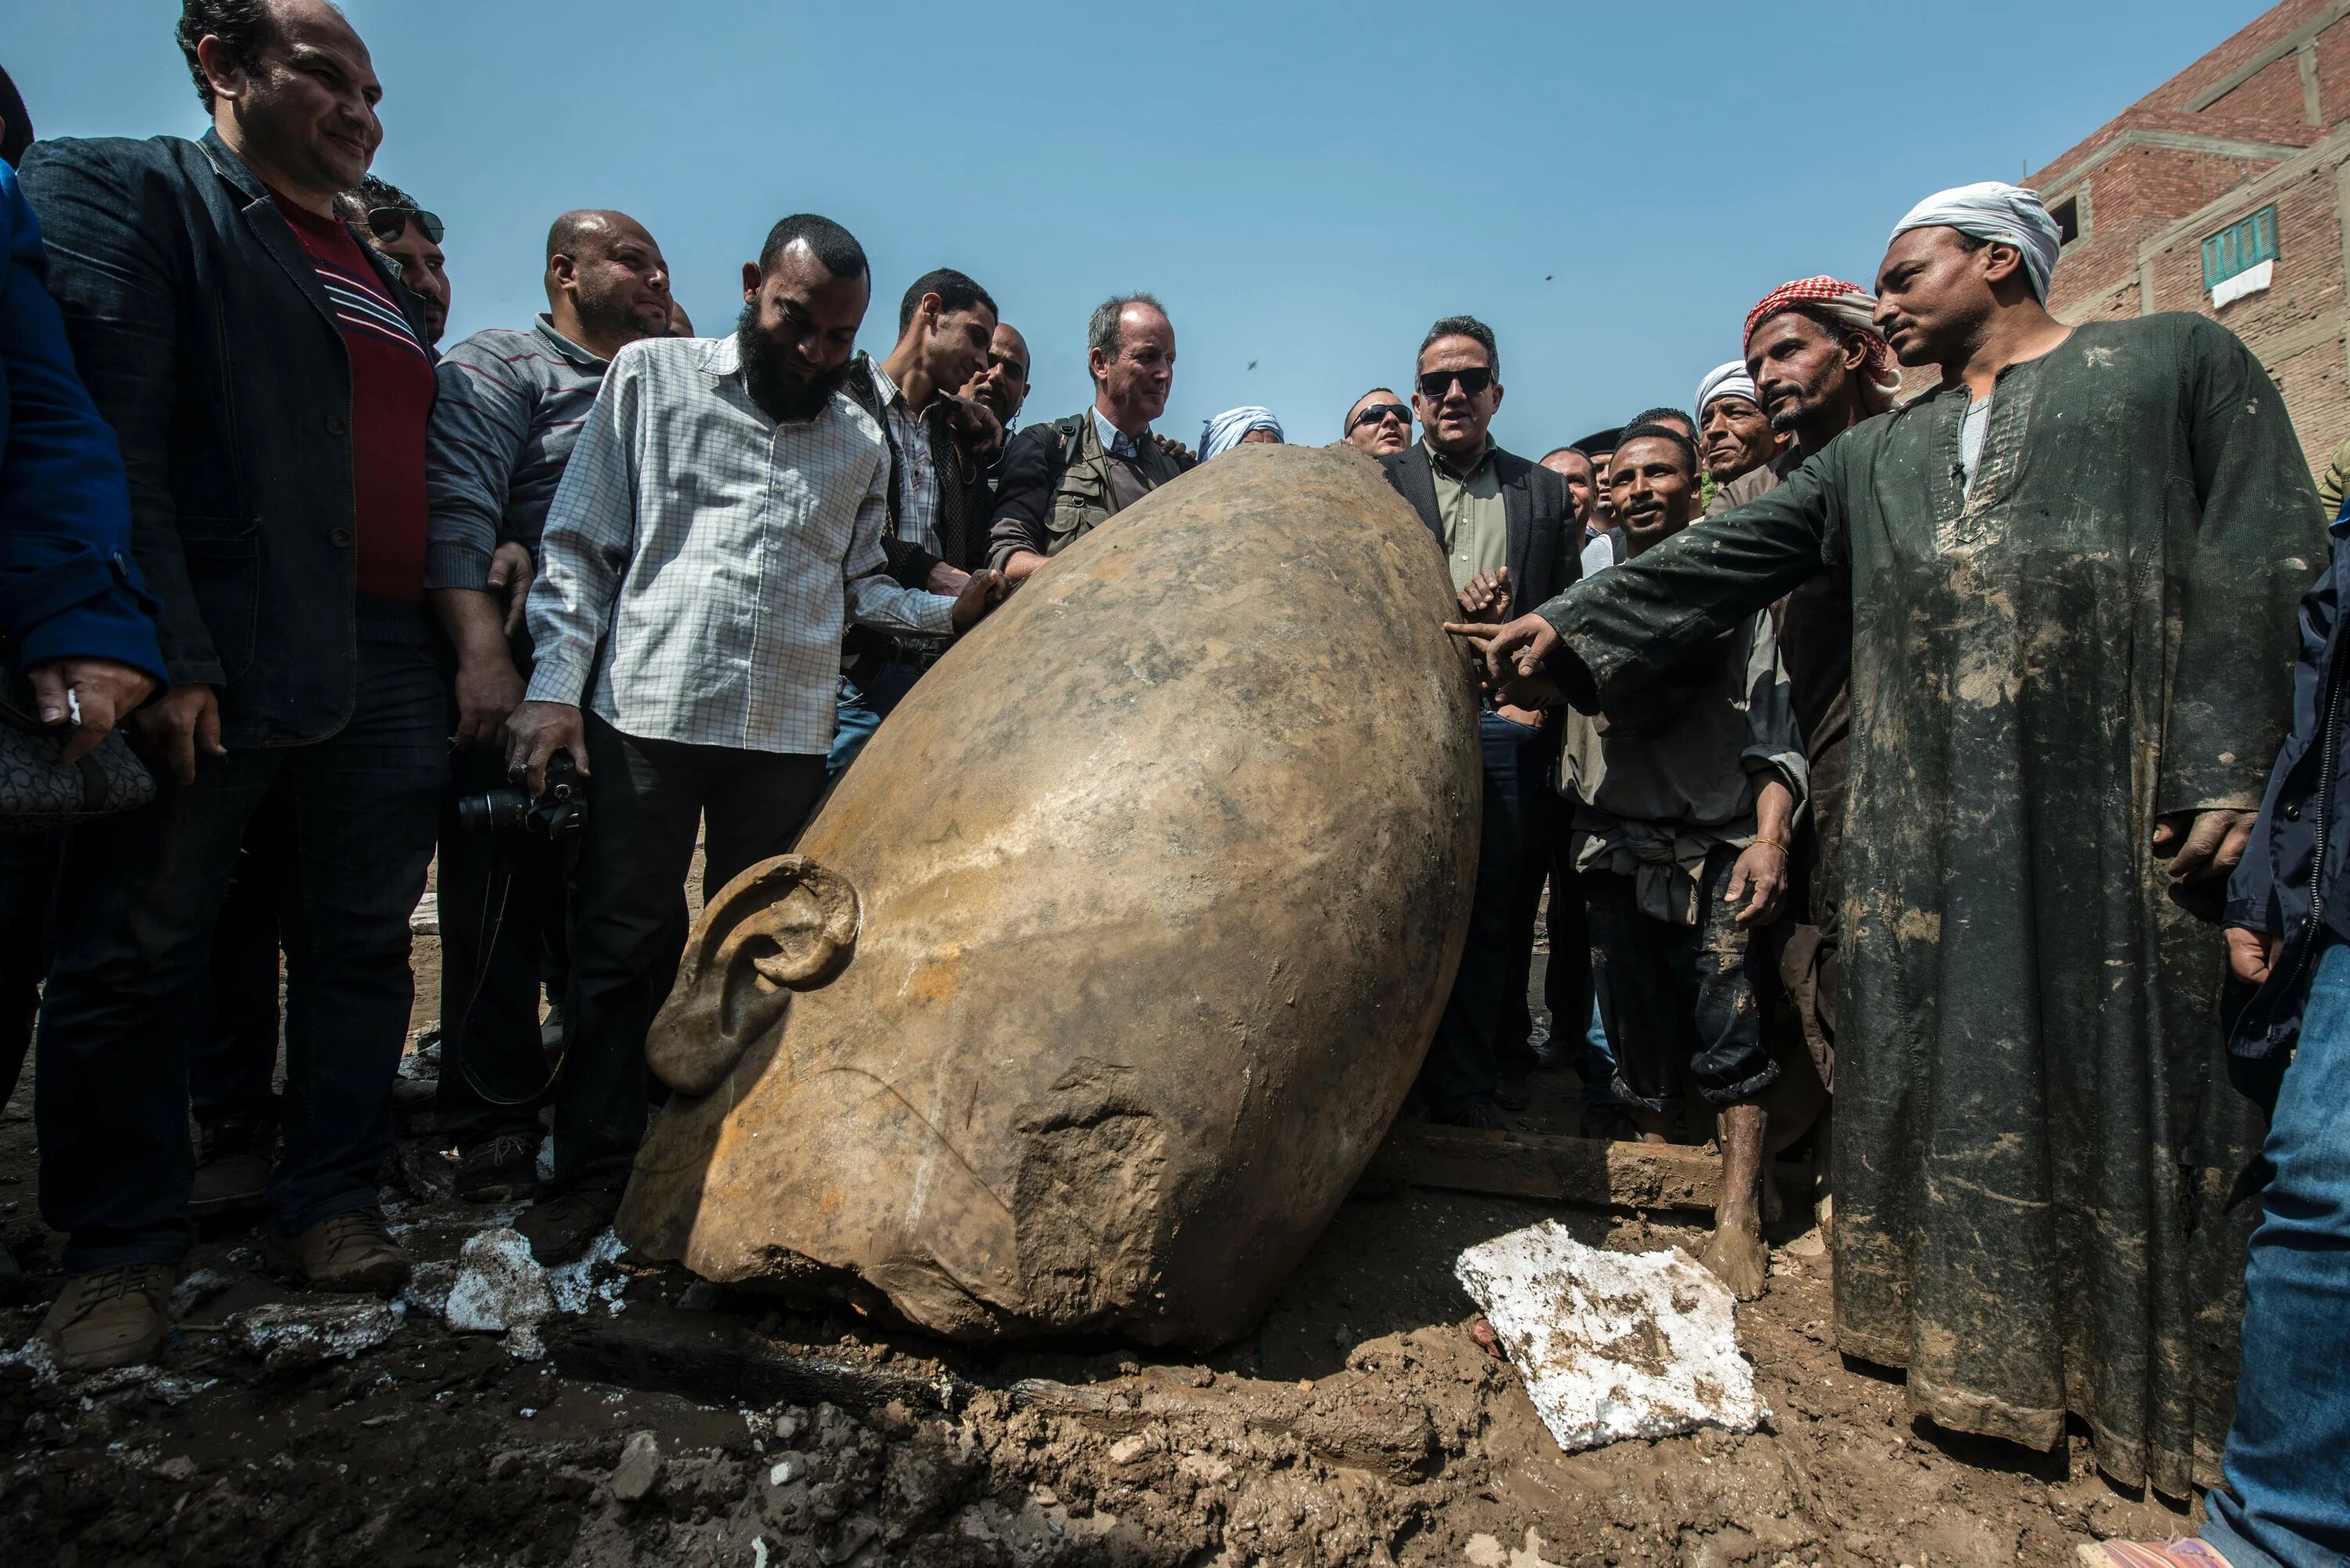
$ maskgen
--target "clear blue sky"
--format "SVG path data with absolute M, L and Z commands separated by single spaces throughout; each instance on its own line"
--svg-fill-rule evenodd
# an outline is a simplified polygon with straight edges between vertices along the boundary
M 1495 434 L 1530 456 L 1654 403 L 1685 403 L 1702 372 L 1734 355 L 1743 311 L 1778 282 L 1824 271 L 1868 281 L 1892 222 L 1933 188 L 2037 168 L 2261 12 L 2254 0 L 1981 0 L 1969 5 L 1727 4 L 979 5 L 348 0 L 386 88 L 379 171 L 445 217 L 455 304 L 448 339 L 538 310 L 546 224 L 567 206 L 618 206 L 649 224 L 673 265 L 676 291 L 704 334 L 727 331 L 740 305 L 738 270 L 774 218 L 808 209 L 843 221 L 865 243 L 877 275 L 865 346 L 884 352 L 903 286 L 931 265 L 959 265 L 986 285 L 1036 353 L 1032 421 L 1085 404 L 1084 319 L 1107 293 L 1148 287 L 1169 305 L 1180 356 L 1165 430 L 1195 443 L 1203 416 L 1243 401 L 1274 407 L 1295 440 L 1327 441 L 1357 392 L 1408 378 L 1419 335 L 1437 315 L 1472 312 L 1498 331 L 1507 394 Z M 18 0 L 0 47 L 42 136 L 201 132 L 204 120 L 173 41 L 171 0 Z

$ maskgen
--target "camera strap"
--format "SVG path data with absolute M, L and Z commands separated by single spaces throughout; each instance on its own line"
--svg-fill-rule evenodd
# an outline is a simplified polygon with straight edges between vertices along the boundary
M 502 1107 L 540 1104 L 559 1081 L 567 1050 L 567 1041 L 547 1070 L 544 1083 L 526 1096 L 514 1098 L 496 1094 L 482 1082 L 467 1061 L 463 1047 L 467 1026 L 486 980 L 492 956 L 502 935 L 514 879 L 510 848 L 503 841 L 496 846 L 496 867 L 491 880 L 496 890 L 494 913 L 491 899 L 485 898 L 477 915 L 473 985 L 457 1016 L 454 1029 L 444 1033 L 442 1048 L 444 1073 L 452 1054 L 463 1081 L 486 1105 Z

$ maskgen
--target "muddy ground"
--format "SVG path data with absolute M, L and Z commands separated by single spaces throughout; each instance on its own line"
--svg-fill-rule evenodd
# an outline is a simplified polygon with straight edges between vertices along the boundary
M 1845 1362 L 1830 1346 L 1828 1262 L 1815 1231 L 1779 1234 L 1769 1295 L 1739 1311 L 1739 1333 L 1773 1417 L 1752 1437 L 1712 1431 L 1564 1456 L 1540 1424 L 1511 1366 L 1482 1347 L 1451 1262 L 1464 1247 L 1551 1215 L 1594 1245 L 1695 1250 L 1700 1232 L 1665 1220 L 1425 1190 L 1359 1195 L 1345 1206 L 1252 1338 L 1203 1360 L 1105 1344 L 977 1355 L 854 1314 L 787 1311 L 610 1256 L 567 1282 L 574 1306 L 517 1334 L 451 1330 L 442 1296 L 463 1241 L 511 1214 L 449 1201 L 442 1156 L 423 1135 L 403 1142 L 390 1213 L 424 1268 L 398 1314 L 346 1310 L 339 1345 L 303 1342 L 319 1303 L 267 1274 L 255 1233 L 234 1225 L 205 1237 L 177 1303 L 180 1326 L 155 1367 L 64 1379 L 22 1351 L 0 1362 L 0 1532 L 10 1564 L 1469 1564 L 1482 1568 L 1613 1564 L 1908 1564 L 1918 1568 L 2066 1563 L 2089 1537 L 2178 1533 L 2187 1516 L 2101 1479 L 2084 1438 L 2045 1457 L 1912 1425 L 1895 1376 Z M 34 1272 L 28 1295 L 0 1312 L 0 1349 L 25 1345 L 54 1289 L 57 1240 L 36 1218 L 28 1090 L 0 1113 L 0 1231 Z M 1573 1130 L 1572 1075 L 1543 1075 L 1533 1125 Z M 420 944 L 420 1023 L 432 1012 L 435 953 Z

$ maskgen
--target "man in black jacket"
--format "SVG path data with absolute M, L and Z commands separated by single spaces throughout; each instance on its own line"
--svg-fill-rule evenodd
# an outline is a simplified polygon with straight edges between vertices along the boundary
M 993 410 L 958 390 L 987 369 L 998 322 L 994 301 L 976 282 L 957 270 L 941 267 L 917 279 L 901 299 L 899 342 L 879 363 L 860 354 L 844 389 L 881 426 L 890 458 L 883 549 L 893 576 L 901 586 L 947 595 L 958 594 L 972 573 L 984 569 L 989 545 L 983 473 L 1003 445 L 1003 428 Z M 944 642 L 850 628 L 844 643 L 845 673 L 837 700 L 836 737 L 827 762 L 828 777 L 843 774 L 883 720 L 944 650 Z
M 190 1244 L 185 993 L 204 962 L 223 893 L 250 819 L 275 784 L 286 787 L 296 850 L 277 888 L 289 974 L 284 1155 L 271 1191 L 277 1245 L 289 1267 L 318 1288 L 390 1291 L 404 1280 L 408 1262 L 383 1229 L 373 1177 L 391 1138 L 388 1095 L 413 1000 L 406 918 L 421 892 L 447 763 L 448 710 L 422 621 L 424 435 L 434 384 L 416 302 L 332 211 L 337 193 L 359 182 L 380 139 L 377 84 L 364 43 L 324 0 L 187 0 L 178 36 L 214 127 L 203 140 L 47 141 L 27 156 L 22 182 L 46 229 L 51 275 L 80 371 L 120 441 L 130 478 L 135 554 L 156 595 L 169 691 L 136 724 L 163 781 L 157 803 L 70 844 L 58 895 L 57 944 L 37 1047 L 44 1217 L 67 1234 L 68 1282 L 43 1326 L 58 1365 L 83 1369 L 140 1359 L 161 1338 L 174 1267 Z
M 1559 475 L 1495 446 L 1487 431 L 1503 395 L 1492 329 L 1471 317 L 1436 321 L 1420 346 L 1414 404 L 1424 439 L 1379 460 L 1391 483 L 1411 504 L 1442 546 L 1463 610 L 1474 617 L 1505 618 L 1509 603 L 1540 603 L 1576 579 L 1580 566 L 1564 526 L 1571 510 Z M 1458 974 L 1420 1077 L 1419 1095 L 1430 1120 L 1477 1127 L 1498 1126 L 1493 1096 L 1502 1080 L 1496 1042 L 1509 1006 L 1510 976 L 1526 972 L 1518 950 L 1529 947 L 1557 809 L 1548 777 L 1558 735 L 1539 713 L 1488 702 L 1480 717 L 1485 778 L 1482 835 L 1471 924 Z

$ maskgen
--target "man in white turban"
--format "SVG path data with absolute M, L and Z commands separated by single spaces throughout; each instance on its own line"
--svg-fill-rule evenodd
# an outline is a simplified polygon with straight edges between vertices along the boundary
M 1762 410 L 1754 382 L 1743 361 L 1731 361 L 1715 369 L 1700 384 L 1693 405 L 1698 425 L 1698 441 L 1707 473 L 1715 487 L 1709 514 L 1752 498 L 1752 493 L 1730 496 L 1735 482 L 1765 467 L 1778 453 L 1786 437 L 1773 431 Z
M 1997 243 L 2017 250 L 2034 297 L 2044 305 L 2048 296 L 2050 279 L 2062 243 L 2060 231 L 2036 191 L 2000 182 L 1982 182 L 1945 190 L 1917 204 L 1894 229 L 1889 244 L 1914 230 L 1934 227 L 1947 228 L 1981 244 Z
M 1204 421 L 1199 460 L 1203 463 L 1240 444 L 1255 443 L 1283 444 L 1284 438 L 1280 421 L 1268 408 L 1252 405 L 1231 409 Z
M 1898 230 L 1877 271 L 1875 324 L 1905 367 L 1939 367 L 1937 385 L 1824 443 L 1759 501 L 1697 524 L 1500 628 L 1468 628 L 1503 673 L 1539 667 L 1586 710 L 1615 702 L 1828 565 L 1848 571 L 1853 611 L 1834 1174 L 1835 1334 L 1846 1354 L 1906 1368 L 1909 1407 L 1944 1427 L 2056 1449 L 2077 1417 L 2110 1477 L 2178 1498 L 2214 1481 L 2233 1402 L 2244 1261 L 2259 1203 L 2230 1200 L 2261 1149 L 2261 1115 L 2230 1088 L 2227 1048 L 2272 1065 L 2281 1046 L 2256 1003 L 2223 1040 L 2221 978 L 2262 979 L 2259 946 L 2226 942 L 2216 921 L 2293 711 L 2299 599 L 2327 555 L 2310 473 L 2275 383 L 2246 346 L 2211 318 L 2183 312 L 2066 325 L 2044 307 L 2044 270 L 2055 244 L 2023 192 L 1984 186 L 1928 202 Z M 2227 910 L 2241 925 L 2273 930 L 2272 910 Z

